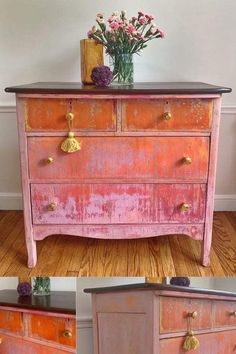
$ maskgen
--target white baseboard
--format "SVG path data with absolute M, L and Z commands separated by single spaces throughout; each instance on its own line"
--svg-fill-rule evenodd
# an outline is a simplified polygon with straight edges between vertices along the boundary
M 22 194 L 20 193 L 0 193 L 0 210 L 22 210 Z
M 0 210 L 22 210 L 22 198 L 21 193 L 0 193 Z M 215 198 L 215 203 L 214 210 L 217 211 L 236 211 L 236 195 L 216 195 Z

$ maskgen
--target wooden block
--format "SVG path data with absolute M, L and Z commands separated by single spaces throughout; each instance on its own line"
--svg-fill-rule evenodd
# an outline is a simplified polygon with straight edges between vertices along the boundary
M 93 84 L 93 82 L 91 78 L 91 75 L 93 68 L 104 64 L 103 55 L 103 45 L 98 43 L 92 39 L 84 39 L 80 41 L 81 64 L 81 80 L 83 84 Z

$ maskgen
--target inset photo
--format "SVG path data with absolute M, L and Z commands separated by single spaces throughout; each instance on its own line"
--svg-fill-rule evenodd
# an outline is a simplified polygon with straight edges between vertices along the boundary
M 76 278 L 61 278 L 39 277 L 24 279 L 20 279 L 16 277 L 0 278 L 0 354 L 62 354 L 77 353 L 76 348 Z
M 236 350 L 236 278 L 202 278 L 174 277 L 161 279 L 153 278 L 97 278 L 77 279 L 77 310 L 78 332 L 78 354 L 84 354 L 183 354 L 187 353 L 206 354 L 233 354 Z

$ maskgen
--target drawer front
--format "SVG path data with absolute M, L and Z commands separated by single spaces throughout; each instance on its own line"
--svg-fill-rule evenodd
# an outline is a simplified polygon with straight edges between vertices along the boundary
M 236 326 L 236 301 L 214 301 L 214 315 L 215 313 L 214 320 L 214 327 L 231 326 Z
M 182 298 L 166 297 L 160 297 L 160 333 L 168 333 L 182 331 L 187 331 L 188 327 L 189 320 L 191 321 L 191 325 L 192 329 L 204 329 L 211 328 L 211 324 L 212 302 L 207 300 L 195 299 Z M 197 317 L 193 319 L 189 319 L 189 314 L 197 311 Z
M 205 205 L 205 197 L 206 189 L 205 185 L 185 184 L 177 184 L 175 185 L 167 184 L 71 184 L 33 184 L 31 187 L 33 222 L 35 224 L 114 224 L 166 223 L 200 223 L 204 221 Z M 191 206 L 188 211 L 181 210 L 182 203 L 187 203 Z
M 29 164 L 30 178 L 35 179 L 80 179 L 108 178 L 121 179 L 146 179 L 150 178 L 155 179 L 161 179 L 175 181 L 193 181 L 206 182 L 208 172 L 209 138 L 201 137 L 196 138 L 188 137 L 179 138 L 175 137 L 105 137 L 82 137 L 78 138 L 81 142 L 82 146 L 81 150 L 75 153 L 69 154 L 63 152 L 60 148 L 63 138 L 55 137 L 30 137 L 28 141 Z M 52 162 L 48 164 L 48 158 L 53 158 Z M 188 164 L 187 158 L 190 160 Z
M 31 315 L 29 322 L 29 336 L 36 339 L 42 340 L 46 340 L 54 342 L 63 345 L 75 348 L 76 344 L 76 337 L 75 320 L 62 318 L 58 317 L 54 317 L 39 315 Z M 71 337 L 65 337 L 65 331 L 70 331 Z
M 196 99 L 172 99 L 166 100 L 162 99 L 158 100 L 129 100 L 123 101 L 122 108 L 123 130 L 126 131 L 159 131 L 157 130 L 168 131 L 174 130 L 199 131 L 210 130 L 212 121 L 212 117 L 213 101 L 209 99 Z
M 5 310 L 0 310 L 0 329 L 6 331 L 7 331 L 18 334 L 22 334 L 23 332 L 23 326 L 22 315 L 20 312 Z
M 26 131 L 68 131 L 68 124 L 66 118 L 66 114 L 71 111 L 74 115 L 74 118 L 72 122 L 72 127 L 74 130 L 97 131 L 112 131 L 116 130 L 116 105 L 114 100 L 97 99 L 79 99 L 75 100 L 63 99 L 41 98 L 27 98 L 25 101 L 25 113 Z
M 0 334 L 1 343 L 0 346 L 0 354 L 65 354 L 72 353 L 70 350 L 70 352 L 65 349 L 59 349 L 55 348 L 52 346 L 47 346 L 46 343 L 35 343 L 25 340 L 21 338 L 13 337 L 5 335 Z M 73 352 L 76 353 L 76 351 Z
M 160 341 L 160 354 L 184 354 L 188 353 L 197 354 L 231 354 L 236 353 L 236 331 L 231 331 L 227 332 L 213 333 L 197 335 L 196 336 L 200 342 L 199 348 L 195 350 L 191 350 L 187 351 L 182 348 L 185 338 L 181 337 L 168 339 L 164 339 Z

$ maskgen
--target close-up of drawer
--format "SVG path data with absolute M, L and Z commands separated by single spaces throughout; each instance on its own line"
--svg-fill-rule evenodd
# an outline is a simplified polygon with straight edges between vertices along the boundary
M 24 102 L 25 127 L 27 131 L 68 131 L 68 117 L 70 121 L 70 127 L 75 130 L 88 131 L 116 131 L 116 105 L 115 100 L 109 99 L 86 99 L 40 98 L 26 98 Z M 71 115 L 67 116 L 69 112 Z
M 0 354 L 55 354 L 62 354 L 75 353 L 75 352 L 64 349 L 55 348 L 55 346 L 49 346 L 45 344 L 32 342 L 24 339 L 0 334 Z
M 206 182 L 208 174 L 209 144 L 209 138 L 205 137 L 184 137 L 180 138 L 174 137 L 107 137 L 77 137 L 81 144 L 81 150 L 71 154 L 63 152 L 60 147 L 63 140 L 63 137 L 28 137 L 29 172 L 31 179 L 93 179 L 97 178 L 104 179 L 108 178 L 121 179 L 162 179 L 176 181 L 191 181 Z
M 180 131 L 209 131 L 211 128 L 212 119 L 213 99 L 185 98 L 179 99 L 162 99 L 158 100 L 153 99 L 127 100 L 122 102 L 122 129 L 125 131 L 156 131 L 160 130 L 165 131 L 169 131 L 173 130 Z
M 233 354 L 236 350 L 236 331 L 226 331 L 228 332 L 211 333 L 196 335 L 197 339 L 198 339 L 200 344 L 198 348 L 193 350 L 187 350 L 183 349 L 183 344 L 186 337 L 180 337 L 160 340 L 160 354 L 184 354 L 188 353 L 189 354 L 193 353 L 198 354 Z
M 206 186 L 203 184 L 124 184 L 112 184 L 32 184 L 31 189 L 32 211 L 34 224 L 101 224 L 159 223 L 163 223 L 167 222 L 174 223 L 200 223 L 204 222 L 205 210 L 205 200 Z
M 29 336 L 35 339 L 51 341 L 59 344 L 71 347 L 75 347 L 76 343 L 76 324 L 74 319 L 65 318 L 61 317 L 48 316 L 32 314 L 29 318 Z
M 214 327 L 231 326 L 236 326 L 236 301 L 214 301 L 213 305 L 214 311 L 214 315 L 213 319 Z
M 208 300 L 194 299 L 189 298 L 169 297 L 165 297 L 161 296 L 160 299 L 160 333 L 169 333 L 181 331 L 187 331 L 189 327 L 189 323 L 191 322 L 191 328 L 194 330 L 204 329 L 208 329 L 212 327 L 211 313 L 212 311 L 212 302 Z
M 16 311 L 12 311 L 0 309 L 0 331 L 9 332 L 20 335 L 24 334 L 23 333 L 23 322 L 22 313 Z

